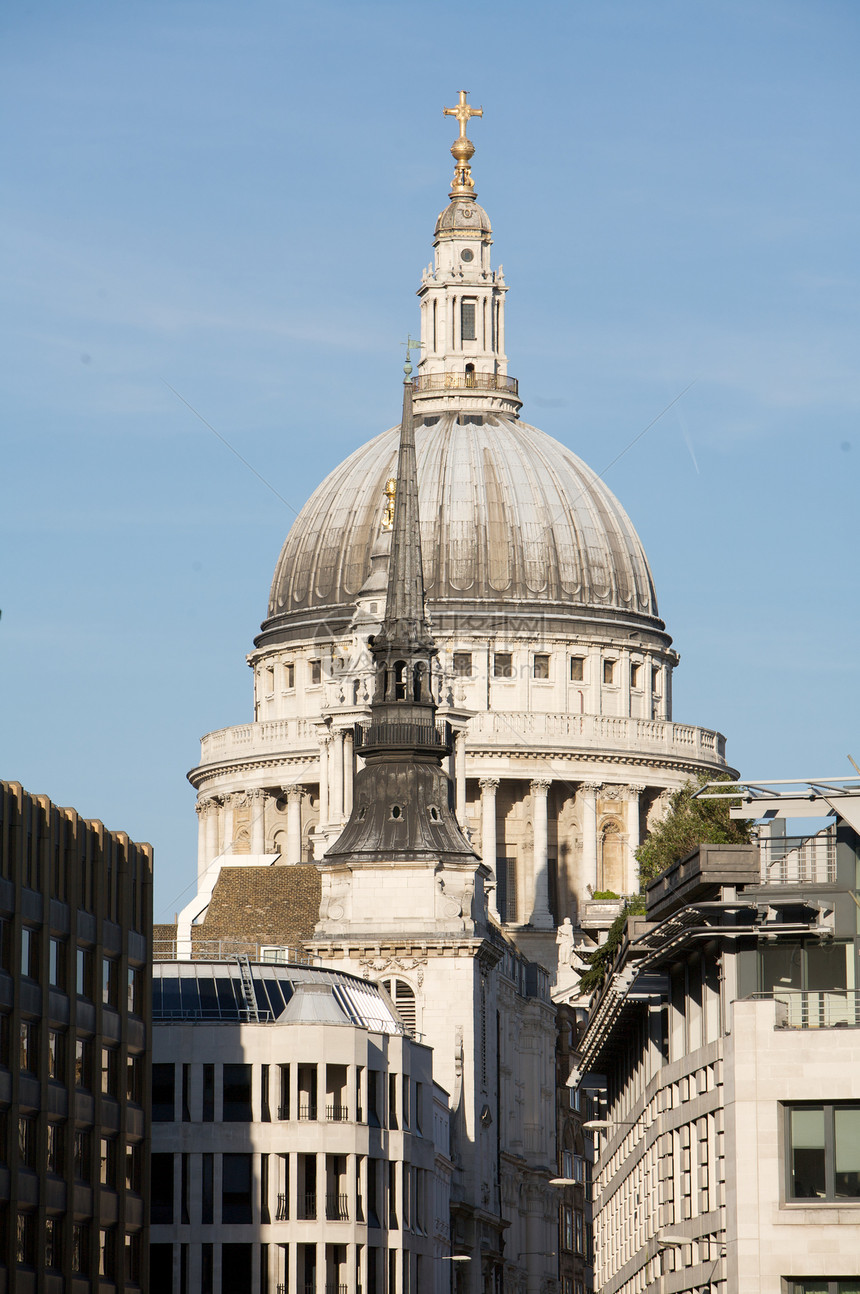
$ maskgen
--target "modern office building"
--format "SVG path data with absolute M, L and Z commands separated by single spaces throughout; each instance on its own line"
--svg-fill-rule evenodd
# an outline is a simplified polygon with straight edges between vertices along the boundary
M 430 1291 L 449 1242 L 445 1173 L 437 1174 L 436 1158 L 447 1153 L 447 1093 L 434 1091 L 431 1052 L 406 1030 L 386 992 L 362 979 L 306 966 L 234 960 L 156 963 L 153 995 L 152 1288 L 207 1294 L 332 1294 Z
M 152 916 L 152 850 L 52 802 L 46 796 L 28 794 L 17 782 L 0 784 L 0 1289 L 15 1294 L 107 1294 L 149 1290 L 146 1200 L 148 1192 L 149 1021 L 148 961 Z
M 857 989 L 860 852 L 860 779 L 840 783 L 716 785 L 709 793 L 742 795 L 736 815 L 758 820 L 759 839 L 750 845 L 703 845 L 648 886 L 647 916 L 629 919 L 625 942 L 591 1011 L 572 1079 L 580 1092 L 603 1097 L 602 1115 L 591 1124 L 600 1142 L 594 1178 L 595 1284 L 602 1294 L 669 1294 L 853 1294 L 860 1286 L 860 1008 Z

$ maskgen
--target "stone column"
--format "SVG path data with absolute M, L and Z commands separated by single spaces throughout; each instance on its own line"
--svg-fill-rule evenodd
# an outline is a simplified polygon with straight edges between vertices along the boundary
M 345 730 L 343 734 L 344 791 L 344 815 L 347 819 L 352 812 L 353 802 L 354 762 L 354 733 L 350 730 Z
M 329 751 L 331 739 L 328 733 L 322 733 L 320 737 L 319 774 L 319 825 L 321 829 L 327 825 L 330 817 L 329 804 Z
M 206 807 L 206 865 L 207 869 L 219 854 L 219 841 L 220 797 L 212 797 L 204 802 Z
M 482 822 L 482 841 L 481 850 L 483 863 L 493 874 L 488 882 L 489 890 L 489 909 L 493 917 L 500 918 L 498 902 L 497 849 L 496 794 L 500 779 L 490 777 L 480 779 Z
M 330 758 L 330 821 L 340 824 L 343 818 L 344 810 L 344 777 L 343 730 L 336 729 L 332 732 Z
M 209 860 L 207 856 L 207 835 L 208 815 L 210 807 L 210 801 L 201 799 L 197 803 L 195 807 L 198 818 L 198 838 L 197 871 L 198 883 L 207 869 Z
M 250 807 L 250 855 L 261 855 L 265 853 L 265 809 L 267 794 L 263 788 L 252 788 L 247 793 L 247 797 Z
M 635 853 L 640 843 L 640 797 L 646 788 L 640 784 L 629 784 L 628 789 L 627 814 L 627 848 L 626 893 L 631 894 L 637 894 L 639 887 L 639 871 Z
M 287 842 L 285 863 L 290 864 L 301 863 L 301 804 L 305 789 L 302 785 L 292 785 L 283 789 L 287 802 Z
M 233 846 L 235 815 L 235 809 L 244 802 L 244 792 L 235 792 L 224 796 L 224 806 L 222 840 L 221 847 L 222 853 L 226 855 L 233 855 Z
M 459 731 L 455 738 L 455 774 L 456 796 L 456 816 L 461 829 L 467 830 L 466 805 L 466 736 L 465 731 Z
M 530 920 L 532 926 L 542 929 L 552 929 L 553 919 L 549 909 L 548 864 L 547 854 L 548 850 L 548 790 L 551 785 L 551 779 L 536 779 L 531 782 L 530 787 L 533 799 L 533 908 Z
M 581 783 L 583 812 L 582 819 L 582 839 L 583 843 L 582 866 L 582 897 L 585 902 L 588 898 L 587 887 L 590 887 L 592 894 L 597 888 L 598 854 L 597 829 L 597 794 L 600 788 L 600 783 Z

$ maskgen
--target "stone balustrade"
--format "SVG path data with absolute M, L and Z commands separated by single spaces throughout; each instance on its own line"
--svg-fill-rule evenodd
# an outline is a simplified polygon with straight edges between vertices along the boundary
M 620 752 L 725 763 L 725 737 L 719 732 L 667 720 L 545 712 L 487 711 L 474 714 L 470 719 L 467 732 L 468 745 L 473 748 L 503 750 L 514 748 L 527 739 L 529 748 L 537 751 L 579 749 L 611 753 Z M 203 737 L 201 745 L 201 764 L 215 763 L 289 748 L 296 753 L 317 754 L 318 740 L 316 725 L 306 718 L 289 718 L 235 726 L 210 733 Z

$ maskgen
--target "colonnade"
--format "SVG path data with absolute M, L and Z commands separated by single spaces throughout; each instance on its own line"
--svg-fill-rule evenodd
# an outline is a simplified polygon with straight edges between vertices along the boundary
M 467 804 L 466 730 L 456 731 L 449 770 L 454 782 L 456 814 L 465 831 L 480 824 L 479 852 L 493 876 L 488 887 L 491 914 L 547 931 L 554 927 L 550 890 L 550 807 L 567 820 L 557 826 L 559 850 L 576 835 L 582 844 L 575 856 L 569 846 L 566 855 L 569 883 L 581 900 L 604 888 L 630 894 L 638 890 L 638 872 L 635 854 L 640 842 L 640 798 L 646 787 L 639 784 L 614 784 L 585 780 L 571 784 L 547 777 L 529 778 L 531 832 L 528 840 L 519 829 L 514 847 L 519 873 L 518 894 L 508 896 L 507 913 L 501 911 L 496 871 L 499 854 L 499 797 L 508 781 L 517 783 L 516 797 L 521 799 L 524 777 L 508 779 L 501 773 L 477 777 L 481 803 Z M 280 801 L 280 812 L 285 812 L 286 847 L 279 846 L 285 864 L 302 862 L 303 823 L 302 802 L 309 789 L 295 784 L 277 787 L 252 787 L 245 791 L 213 795 L 199 799 L 198 876 L 202 876 L 216 856 L 246 853 L 257 856 L 272 850 L 272 828 L 283 831 L 283 817 L 272 822 L 273 801 Z M 354 777 L 357 762 L 352 727 L 319 726 L 318 815 L 312 835 L 315 856 L 321 856 L 339 833 L 352 810 Z M 613 885 L 608 884 L 607 871 L 610 840 L 613 851 Z M 574 802 L 572 818 L 558 792 Z M 504 842 L 502 853 L 512 845 Z

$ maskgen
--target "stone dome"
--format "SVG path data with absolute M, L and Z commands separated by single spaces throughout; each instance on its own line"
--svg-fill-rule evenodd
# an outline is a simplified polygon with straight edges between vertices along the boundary
M 469 198 L 458 197 L 452 201 L 438 217 L 435 228 L 435 235 L 448 234 L 491 233 L 491 224 L 487 213 L 481 205 Z
M 671 642 L 658 615 L 654 585 L 642 544 L 625 510 L 607 487 L 581 459 L 547 434 L 512 417 L 445 414 L 416 427 L 422 547 L 426 591 L 434 632 L 556 633 L 639 638 L 666 646 Z M 287 536 L 274 573 L 268 615 L 256 644 L 261 647 L 345 631 L 352 619 L 356 600 L 371 571 L 371 553 L 380 536 L 387 480 L 395 474 L 399 427 L 393 427 L 355 451 L 322 482 L 301 511 Z

